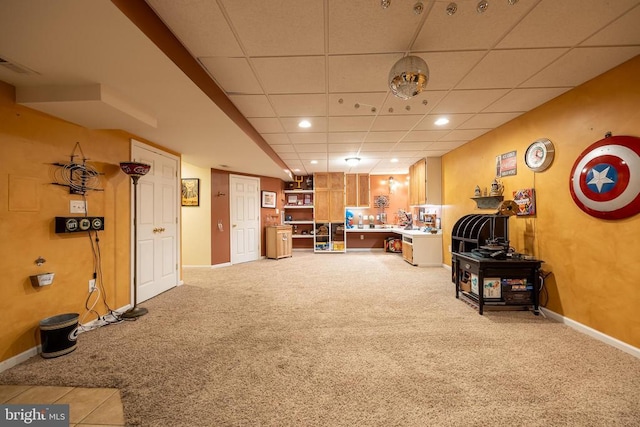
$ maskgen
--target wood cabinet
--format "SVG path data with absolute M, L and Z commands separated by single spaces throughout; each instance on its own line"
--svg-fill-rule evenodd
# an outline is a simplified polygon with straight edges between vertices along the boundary
M 422 232 L 404 232 L 402 236 L 402 249 L 403 259 L 412 265 L 430 267 L 442 265 L 442 234 L 429 234 Z
M 315 222 L 344 222 L 345 218 L 345 194 L 344 173 L 316 173 L 314 177 L 315 189 L 314 201 L 315 211 Z
M 421 160 L 410 166 L 409 171 L 410 179 L 409 200 L 409 204 L 413 206 L 429 204 L 434 205 L 438 205 L 442 203 L 441 188 L 441 158 L 427 158 Z
M 345 173 L 316 173 L 314 176 L 314 210 L 315 218 L 314 251 L 319 252 L 343 252 L 346 250 L 345 239 Z
M 289 225 L 279 225 L 277 226 L 266 226 L 266 254 L 267 258 L 277 259 L 285 257 L 292 257 L 292 227 Z
M 370 179 L 369 174 L 345 174 L 346 191 L 345 204 L 348 207 L 370 207 Z

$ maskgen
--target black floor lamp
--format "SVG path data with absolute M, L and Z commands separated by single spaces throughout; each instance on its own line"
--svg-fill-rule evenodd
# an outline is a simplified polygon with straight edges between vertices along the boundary
M 137 306 L 137 237 L 137 186 L 139 178 L 145 175 L 149 172 L 151 165 L 137 162 L 120 162 L 120 169 L 132 178 L 134 190 L 134 195 L 133 202 L 134 206 L 133 223 L 133 239 L 134 243 L 133 256 L 133 284 L 134 290 L 133 307 L 125 312 L 120 316 L 123 318 L 136 318 L 144 315 L 148 313 L 148 309 Z

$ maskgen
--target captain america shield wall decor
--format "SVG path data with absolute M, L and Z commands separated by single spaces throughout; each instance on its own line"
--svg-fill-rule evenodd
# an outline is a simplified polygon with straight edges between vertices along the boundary
M 627 218 L 640 212 L 640 138 L 631 136 L 610 136 L 598 141 L 585 149 L 575 162 L 571 171 L 570 184 L 571 196 L 580 209 L 592 216 L 603 219 L 612 220 Z

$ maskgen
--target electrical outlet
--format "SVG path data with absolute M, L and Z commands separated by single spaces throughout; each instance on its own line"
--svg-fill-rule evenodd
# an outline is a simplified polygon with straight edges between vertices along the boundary
M 90 281 L 89 279 L 89 292 L 91 293 L 96 290 L 96 281 L 95 279 L 91 279 Z
M 87 211 L 86 206 L 86 202 L 83 200 L 71 200 L 70 203 L 70 213 L 76 213 L 85 214 Z

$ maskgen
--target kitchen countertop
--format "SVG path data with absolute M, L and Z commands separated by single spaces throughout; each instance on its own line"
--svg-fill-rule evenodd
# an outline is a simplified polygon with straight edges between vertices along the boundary
M 422 229 L 405 230 L 403 226 L 392 226 L 394 227 L 387 226 L 384 228 L 380 227 L 374 228 L 369 228 L 367 225 L 363 228 L 358 228 L 355 225 L 354 228 L 347 228 L 346 231 L 348 233 L 395 233 L 404 235 L 417 236 L 432 236 L 434 237 L 442 235 L 442 230 L 438 230 L 438 234 L 433 234 L 429 232 L 422 231 Z

